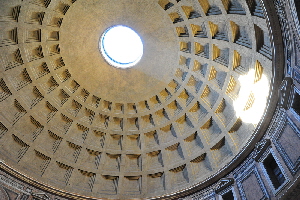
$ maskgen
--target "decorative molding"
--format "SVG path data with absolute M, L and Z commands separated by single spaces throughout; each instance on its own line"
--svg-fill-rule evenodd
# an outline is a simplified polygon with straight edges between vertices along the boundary
M 41 200 L 51 200 L 49 196 L 47 194 L 43 193 L 33 193 L 32 195 L 34 199 Z
M 291 34 L 292 32 L 290 28 L 290 23 L 288 19 L 287 14 L 285 10 L 286 6 L 286 2 L 281 0 L 273 0 L 277 14 L 282 32 L 283 41 L 285 46 L 285 60 L 290 62 L 286 62 L 286 69 L 285 71 L 289 76 L 291 72 L 290 59 L 289 53 L 289 49 L 292 49 L 292 41 L 295 41 L 292 36 Z
M 267 130 L 266 135 L 270 136 L 271 137 L 276 134 L 280 131 L 280 127 L 285 123 L 287 115 L 285 109 L 281 108 L 278 106 L 275 113 L 274 114 L 271 122 Z
M 178 199 L 181 200 L 191 200 L 189 199 L 198 200 L 204 200 L 202 199 L 209 200 L 216 200 L 216 194 L 213 187 L 214 186 L 207 188 L 206 189 L 189 196 L 184 198 Z
M 290 77 L 285 77 L 280 86 L 279 91 L 280 95 L 279 100 L 279 107 L 284 108 L 286 110 L 288 110 L 289 109 L 291 105 L 290 98 L 291 91 L 293 83 L 293 79 Z
M 59 196 L 64 197 L 63 199 L 67 199 L 86 200 L 96 200 L 99 198 L 95 198 L 84 196 L 79 196 L 75 194 L 46 185 L 47 184 L 40 183 L 30 177 L 27 176 L 12 168 L 1 160 L 0 161 L 0 171 L 4 171 L 18 180 L 22 181 L 29 185 L 30 185 L 31 188 L 37 188 L 40 190 Z M 7 184 L 7 185 L 11 186 L 15 189 L 14 185 L 18 184 L 17 182 L 10 178 L 6 179 L 5 178 L 2 180 L 8 180 L 8 182 L 11 185 Z M 26 190 L 23 189 L 21 192 L 28 196 L 32 194 L 31 189 L 26 188 Z M 17 186 L 21 188 L 21 183 Z M 7 177 L 5 176 L 0 176 L 1 177 Z M 4 181 L 3 183 L 6 184 Z
M 216 185 L 215 190 L 216 194 L 218 194 L 222 192 L 224 190 L 230 186 L 234 183 L 234 179 L 232 178 L 223 178 L 217 183 L 217 187 Z
M 23 185 L 8 177 L 2 174 L 0 174 L 0 182 L 2 182 L 4 184 L 14 188 L 24 193 L 27 193 L 24 186 Z
M 236 179 L 247 170 L 255 165 L 255 164 L 254 160 L 255 161 L 253 157 L 254 155 L 253 151 L 246 160 L 238 167 L 233 171 L 233 175 L 234 179 Z
M 265 139 L 261 141 L 256 144 L 254 151 L 254 157 L 253 155 L 254 160 L 258 162 L 263 154 L 265 153 L 266 149 L 270 146 L 271 142 L 270 139 Z
M 297 13 L 295 4 L 294 1 L 296 0 L 289 0 L 289 5 L 292 17 L 294 21 L 295 26 L 298 33 L 300 36 L 300 25 L 298 17 L 298 13 Z

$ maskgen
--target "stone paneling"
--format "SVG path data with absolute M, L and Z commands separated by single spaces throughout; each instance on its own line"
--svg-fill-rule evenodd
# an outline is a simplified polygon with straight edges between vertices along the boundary
M 300 140 L 300 132 L 299 128 L 295 125 L 290 118 L 287 118 L 287 119 L 283 127 L 282 126 L 282 131 L 274 137 L 274 144 L 278 150 L 285 162 L 292 174 L 295 174 L 300 168 L 300 150 L 299 146 Z
M 238 178 L 237 179 L 237 184 L 239 188 L 240 196 L 241 194 L 241 199 L 253 200 L 261 199 L 261 200 L 265 199 L 269 199 L 269 196 L 265 186 L 259 173 L 258 172 L 257 168 L 254 166 L 248 170 L 241 174 L 242 175 Z

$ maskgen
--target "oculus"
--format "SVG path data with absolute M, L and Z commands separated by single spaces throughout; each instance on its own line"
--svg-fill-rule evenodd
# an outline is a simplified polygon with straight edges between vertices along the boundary
M 100 51 L 102 55 L 109 64 L 114 67 L 124 69 L 129 68 L 137 64 L 141 60 L 143 53 L 143 43 L 139 35 L 132 29 L 126 26 L 121 25 L 117 25 L 109 28 L 103 33 L 100 39 L 99 45 Z

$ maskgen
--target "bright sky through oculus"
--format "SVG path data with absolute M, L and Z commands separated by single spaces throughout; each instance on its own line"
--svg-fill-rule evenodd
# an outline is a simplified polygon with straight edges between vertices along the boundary
M 139 62 L 143 54 L 143 44 L 141 39 L 135 31 L 128 27 L 119 25 L 108 28 L 101 37 L 100 44 L 101 53 L 109 64 L 115 67 L 120 68 L 128 68 L 133 66 Z

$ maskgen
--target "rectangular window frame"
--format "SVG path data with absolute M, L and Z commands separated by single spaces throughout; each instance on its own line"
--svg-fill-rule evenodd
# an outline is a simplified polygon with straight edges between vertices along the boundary
M 264 154 L 263 156 L 260 160 L 260 166 L 265 177 L 271 189 L 274 196 L 277 196 L 285 187 L 290 181 L 281 163 L 278 159 L 276 155 L 275 154 L 274 150 L 270 147 Z M 281 171 L 285 179 L 285 180 L 277 189 L 275 188 L 271 179 L 268 173 L 266 167 L 265 169 L 264 161 L 269 157 L 267 156 L 272 155 L 277 165 Z
M 299 113 L 293 108 L 294 100 L 295 102 L 295 98 L 296 92 L 300 97 L 300 91 L 294 84 L 293 88 L 290 101 L 290 109 L 294 115 L 297 119 L 298 120 L 300 121 L 300 113 Z M 300 102 L 299 103 L 300 105 Z
M 234 199 L 234 200 L 238 200 L 237 196 L 234 190 L 233 186 L 232 186 L 230 187 L 229 187 L 222 191 L 218 194 L 218 200 L 223 200 L 223 195 L 224 195 L 229 192 L 231 191 L 233 195 Z

